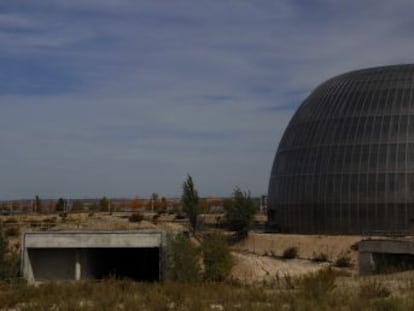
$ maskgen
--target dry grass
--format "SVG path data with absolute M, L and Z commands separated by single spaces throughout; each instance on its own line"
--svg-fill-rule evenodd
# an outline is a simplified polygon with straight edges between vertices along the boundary
M 12 288 L 0 287 L 0 310 L 17 310 L 21 311 L 40 310 L 144 310 L 150 311 L 173 310 L 249 310 L 253 311 L 282 310 L 305 310 L 309 311 L 324 310 L 352 311 L 357 310 L 397 310 L 414 310 L 414 292 L 412 284 L 408 277 L 404 283 L 399 279 L 400 289 L 398 293 L 389 289 L 389 284 L 383 280 L 370 281 L 364 278 L 346 277 L 338 275 L 334 270 L 325 270 L 305 277 L 290 280 L 265 286 L 247 286 L 234 283 L 194 283 L 190 284 L 174 283 L 139 283 L 123 280 L 115 280 L 111 279 L 100 282 L 56 283 L 45 284 L 38 287 L 31 287 L 23 285 Z M 344 285 L 344 278 L 352 279 L 355 286 L 351 288 Z

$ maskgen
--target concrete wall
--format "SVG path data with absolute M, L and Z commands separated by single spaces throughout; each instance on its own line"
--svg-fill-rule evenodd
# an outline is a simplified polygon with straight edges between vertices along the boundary
M 359 255 L 358 259 L 359 265 L 359 270 L 360 274 L 370 274 L 376 272 L 378 267 L 377 266 L 376 258 L 378 254 L 380 254 L 385 256 L 390 255 L 414 255 L 414 241 L 403 239 L 378 239 L 376 240 L 362 240 L 359 244 L 358 249 Z
M 31 261 L 31 265 L 34 279 L 39 281 L 54 280 L 70 280 L 74 279 L 75 275 L 75 249 L 29 249 L 28 254 Z
M 106 260 L 111 262 L 110 268 L 116 270 L 116 265 L 122 265 L 122 259 L 134 270 L 129 258 L 118 258 L 114 261 L 112 257 L 121 257 L 127 254 L 134 255 L 138 265 L 147 265 L 149 269 L 153 269 L 159 274 L 158 279 L 162 278 L 163 274 L 162 263 L 162 253 L 164 241 L 162 232 L 40 232 L 34 233 L 25 233 L 23 237 L 22 258 L 22 271 L 25 278 L 30 283 L 44 282 L 50 280 L 77 280 L 94 278 L 99 274 L 105 273 L 102 267 Z M 158 251 L 148 251 L 152 259 L 158 261 L 155 265 L 147 259 L 140 261 L 139 251 L 131 251 L 135 249 L 146 250 L 157 249 Z M 107 250 L 103 252 L 107 258 L 96 258 L 100 250 Z M 125 267 L 120 266 L 119 270 L 126 275 Z M 138 276 L 138 271 L 131 271 L 131 275 Z

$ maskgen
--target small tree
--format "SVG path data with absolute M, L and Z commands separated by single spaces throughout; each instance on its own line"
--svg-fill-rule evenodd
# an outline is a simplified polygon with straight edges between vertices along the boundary
M 225 213 L 225 222 L 229 229 L 235 232 L 237 238 L 242 239 L 246 238 L 251 227 L 253 223 L 254 217 L 256 211 L 253 203 L 248 192 L 242 192 L 237 186 L 233 193 L 233 197 L 231 200 L 227 200 L 223 201 Z
M 156 193 L 152 193 L 150 198 L 147 203 L 147 210 L 156 211 L 158 211 L 160 206 L 160 202 L 159 195 Z
M 222 281 L 226 279 L 230 273 L 232 268 L 233 264 L 231 253 L 225 237 L 222 234 L 214 233 L 205 237 L 205 238 L 202 244 L 203 256 L 203 260 L 205 269 L 204 278 L 209 281 Z
M 102 211 L 109 211 L 110 206 L 110 202 L 108 198 L 105 196 L 101 198 L 99 202 L 99 210 Z
M 35 207 L 34 205 L 35 212 L 39 212 L 40 213 L 42 209 L 42 202 L 39 196 L 37 194 L 35 197 Z
M 187 174 L 187 178 L 183 185 L 183 193 L 181 199 L 182 204 L 183 208 L 183 212 L 186 214 L 189 219 L 191 227 L 194 233 L 196 231 L 197 221 L 198 216 L 200 212 L 199 213 L 199 208 L 198 203 L 199 199 L 197 191 L 194 186 L 193 180 L 191 176 Z
M 164 197 L 162 197 L 157 211 L 160 213 L 166 213 L 168 206 L 168 202 L 166 198 Z
M 182 234 L 174 236 L 168 236 L 167 240 L 166 263 L 166 276 L 168 280 L 172 281 L 189 283 L 187 282 L 196 282 L 200 280 L 199 249 L 194 246 L 189 239 Z
M 4 279 L 6 276 L 6 264 L 7 266 L 6 254 L 7 250 L 8 242 L 7 238 L 4 232 L 2 224 L 0 222 L 0 279 Z
M 2 224 L 0 222 L 0 280 L 8 279 L 8 280 L 17 278 L 19 273 L 19 254 L 15 252 L 8 252 L 8 235 L 4 232 Z
M 55 206 L 56 212 L 57 210 L 59 212 L 64 211 L 65 205 L 65 200 L 63 198 L 59 198 L 56 203 L 56 208 Z

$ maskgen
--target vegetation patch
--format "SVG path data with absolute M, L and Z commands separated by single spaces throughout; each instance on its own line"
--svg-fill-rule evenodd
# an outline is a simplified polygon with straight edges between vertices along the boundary
M 227 242 L 226 238 L 221 234 L 217 233 L 213 233 L 205 237 L 202 244 L 203 257 L 204 269 L 204 279 L 210 281 L 224 281 L 230 274 L 233 263 L 232 257 Z
M 339 268 L 348 268 L 353 266 L 352 260 L 350 256 L 347 254 L 342 253 L 342 255 L 341 253 L 335 261 L 333 265 Z
M 283 251 L 282 258 L 285 259 L 293 259 L 298 257 L 299 252 L 297 247 L 288 247 Z
M 313 262 L 319 262 L 317 263 L 326 262 L 328 261 L 328 255 L 325 253 L 321 252 L 317 254 L 314 253 L 312 259 Z
M 128 218 L 130 222 L 140 222 L 144 220 L 144 217 L 142 213 L 138 212 L 132 214 L 130 214 L 132 215 Z

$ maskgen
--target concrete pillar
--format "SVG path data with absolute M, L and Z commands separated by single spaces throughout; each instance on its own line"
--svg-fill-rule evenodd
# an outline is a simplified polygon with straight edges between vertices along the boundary
M 79 281 L 80 279 L 81 281 L 81 266 L 80 257 L 80 253 L 79 249 L 76 249 L 75 256 L 75 280 Z
M 376 265 L 374 260 L 373 255 L 371 252 L 361 252 L 360 251 L 358 260 L 359 262 L 359 273 L 363 275 L 364 274 L 369 274 L 374 273 L 376 269 Z

